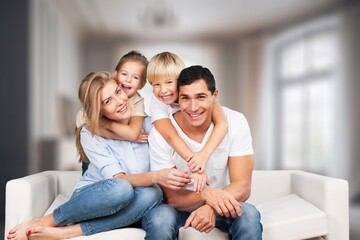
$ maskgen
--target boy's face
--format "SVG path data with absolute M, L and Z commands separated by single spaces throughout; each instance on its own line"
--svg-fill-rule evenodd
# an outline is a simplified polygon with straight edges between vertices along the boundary
M 155 79 L 151 83 L 155 97 L 162 102 L 166 104 L 171 104 L 175 102 L 177 102 L 178 98 L 177 85 L 177 80 L 175 79 L 170 79 L 167 77 L 159 77 Z
M 119 81 L 120 86 L 125 93 L 126 93 L 129 98 L 133 96 L 139 89 L 141 85 L 142 81 L 143 74 L 145 70 L 145 68 L 141 62 L 126 62 L 121 66 L 119 70 L 116 74 L 116 76 Z

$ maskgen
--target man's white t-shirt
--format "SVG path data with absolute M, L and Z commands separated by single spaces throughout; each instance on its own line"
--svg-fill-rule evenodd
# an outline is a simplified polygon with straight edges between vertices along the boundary
M 175 103 L 174 103 L 170 105 L 164 103 L 159 100 L 154 96 L 153 96 L 151 100 L 150 107 L 150 111 L 151 119 L 152 123 L 157 120 L 165 118 L 169 118 L 176 112 L 180 110 L 179 104 Z
M 221 189 L 223 189 L 227 184 L 228 157 L 232 157 L 250 155 L 254 153 L 252 143 L 251 133 L 246 119 L 243 114 L 224 107 L 223 108 L 228 124 L 228 131 L 223 140 L 211 156 L 206 165 L 205 170 L 208 176 L 209 186 Z M 187 165 L 186 161 L 178 155 L 174 149 L 170 146 L 156 129 L 157 128 L 152 128 L 148 139 L 150 147 L 150 158 L 151 170 L 157 170 L 175 167 L 191 174 L 191 172 Z M 215 125 L 211 124 L 201 144 L 189 138 L 181 129 L 171 114 L 170 119 L 179 135 L 187 144 L 193 152 L 197 152 L 202 149 L 210 137 Z M 188 184 L 185 189 L 193 190 L 193 184 Z

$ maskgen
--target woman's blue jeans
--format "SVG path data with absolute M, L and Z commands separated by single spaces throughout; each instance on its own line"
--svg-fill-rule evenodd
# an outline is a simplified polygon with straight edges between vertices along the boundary
M 190 212 L 179 211 L 166 204 L 162 204 L 147 212 L 142 221 L 142 226 L 146 233 L 146 240 L 174 240 L 177 236 L 179 228 L 183 226 L 190 215 Z M 216 219 L 215 227 L 223 231 L 229 232 L 229 239 L 236 240 L 262 240 L 262 225 L 260 221 L 260 214 L 254 206 L 248 203 L 240 202 L 242 207 L 242 214 L 240 217 L 232 218 L 231 217 L 227 218 L 223 216 L 217 216 Z M 161 231 L 157 230 L 161 228 Z
M 53 219 L 58 226 L 64 226 L 72 224 L 79 223 L 82 231 L 84 235 L 89 235 L 114 229 L 128 226 L 140 220 L 146 212 L 159 204 L 162 200 L 162 193 L 159 187 L 155 185 L 150 187 L 141 187 L 133 188 L 130 183 L 124 180 L 114 178 L 101 181 L 88 185 L 76 190 L 71 197 L 69 201 L 55 209 L 53 213 Z

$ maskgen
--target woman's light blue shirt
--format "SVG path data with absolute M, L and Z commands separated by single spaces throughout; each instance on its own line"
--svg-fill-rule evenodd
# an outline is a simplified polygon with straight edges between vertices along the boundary
M 142 173 L 150 171 L 150 166 L 149 149 L 147 143 L 138 143 L 122 140 L 115 140 L 92 135 L 86 127 L 83 127 L 80 134 L 81 143 L 85 153 L 90 162 L 87 170 L 81 178 L 77 181 L 76 189 L 102 180 L 111 178 L 118 173 L 133 174 Z M 150 117 L 144 118 L 143 131 L 150 132 L 151 126 L 152 128 Z

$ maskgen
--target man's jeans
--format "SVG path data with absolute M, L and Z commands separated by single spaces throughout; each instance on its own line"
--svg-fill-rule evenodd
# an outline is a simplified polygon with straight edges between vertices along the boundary
M 140 220 L 147 211 L 159 204 L 162 200 L 162 193 L 158 186 L 144 187 L 133 188 L 130 183 L 124 180 L 114 178 L 101 181 L 78 189 L 74 192 L 69 201 L 55 209 L 53 213 L 53 219 L 58 226 L 65 226 L 70 224 L 79 223 L 82 231 L 84 235 L 89 235 L 130 225 Z
M 145 239 L 150 240 L 172 240 L 176 239 L 180 227 L 184 226 L 186 219 L 190 216 L 190 212 L 178 211 L 170 206 L 165 204 L 161 204 L 146 213 L 142 220 L 142 225 L 147 234 Z M 260 222 L 260 214 L 254 206 L 248 203 L 241 202 L 242 215 L 240 217 L 232 218 L 228 218 L 220 216 L 216 217 L 215 227 L 229 233 L 229 239 L 236 240 L 258 240 L 262 239 L 262 225 Z

